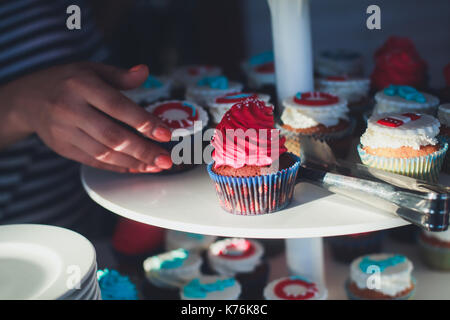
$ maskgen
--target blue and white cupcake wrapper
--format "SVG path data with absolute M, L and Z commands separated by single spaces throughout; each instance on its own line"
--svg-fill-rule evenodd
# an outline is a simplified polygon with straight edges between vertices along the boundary
M 287 206 L 291 200 L 294 191 L 296 179 L 300 165 L 300 158 L 292 154 L 288 154 L 295 160 L 295 164 L 290 167 L 271 174 L 253 177 L 239 177 L 225 176 L 217 174 L 212 170 L 213 163 L 209 164 L 207 168 L 209 175 L 214 182 L 221 207 L 228 212 L 239 215 L 256 215 L 270 213 L 280 210 Z
M 399 297 L 392 298 L 391 300 L 412 300 L 414 296 L 416 288 L 416 279 L 413 277 L 411 277 L 412 283 L 413 281 L 414 286 L 413 290 L 412 290 L 406 295 Z M 361 297 L 359 297 L 355 296 L 349 289 L 350 281 L 349 278 L 345 283 L 345 289 L 348 299 L 353 300 L 368 300 Z
M 450 153 L 449 151 L 444 159 L 443 170 L 443 172 L 450 174 Z M 450 146 L 450 136 L 441 136 L 437 137 L 439 138 L 443 141 L 449 144 Z
M 410 158 L 391 158 L 371 155 L 362 149 L 360 143 L 357 148 L 360 157 L 363 164 L 367 166 L 415 178 L 423 180 L 427 180 L 433 182 L 437 182 L 439 178 L 439 173 L 442 167 L 449 144 L 440 139 L 442 147 L 440 150 L 426 156 Z

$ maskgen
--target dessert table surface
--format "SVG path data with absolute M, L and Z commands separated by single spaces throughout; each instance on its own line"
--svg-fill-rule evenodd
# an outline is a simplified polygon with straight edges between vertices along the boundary
M 81 173 L 82 182 L 90 197 L 99 204 L 112 212 L 133 220 L 169 229 L 203 234 L 233 237 L 260 238 L 308 238 L 340 235 L 381 230 L 407 225 L 406 221 L 394 215 L 329 192 L 307 183 L 299 183 L 296 187 L 291 204 L 285 209 L 275 213 L 258 216 L 242 216 L 229 214 L 220 208 L 214 186 L 206 171 L 205 165 L 182 173 L 165 175 L 129 174 L 120 174 L 83 166 Z M 441 182 L 450 185 L 450 176 L 442 175 Z

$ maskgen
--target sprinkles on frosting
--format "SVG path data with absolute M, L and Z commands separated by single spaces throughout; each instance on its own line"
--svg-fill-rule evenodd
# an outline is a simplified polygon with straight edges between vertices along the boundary
M 116 270 L 105 269 L 103 270 L 97 270 L 97 277 L 101 291 L 102 299 L 105 300 L 137 300 L 138 298 L 137 291 L 135 285 L 131 282 L 127 276 L 123 276 Z

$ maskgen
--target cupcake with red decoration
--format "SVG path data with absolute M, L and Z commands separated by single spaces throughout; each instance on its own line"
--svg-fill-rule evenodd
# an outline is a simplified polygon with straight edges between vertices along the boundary
M 165 77 L 157 77 L 149 75 L 145 82 L 141 86 L 137 88 L 124 91 L 122 93 L 137 104 L 141 104 L 151 103 L 162 99 L 166 99 L 170 97 L 171 84 L 171 80 Z
M 253 93 L 235 92 L 227 94 L 211 99 L 208 103 L 208 109 L 210 114 L 212 118 L 212 125 L 215 126 L 220 122 L 225 114 L 233 105 L 237 103 L 242 102 L 247 99 L 256 99 L 261 100 L 268 103 L 270 99 L 270 95 L 259 93 Z
M 248 81 L 248 86 L 253 89 L 259 90 L 265 87 L 274 87 L 275 83 L 274 55 L 272 51 L 267 51 L 254 56 L 250 58 L 247 62 L 243 63 L 243 69 L 247 77 Z
M 411 86 L 397 85 L 389 85 L 389 86 L 375 94 L 375 102 L 376 102 L 373 113 L 405 113 L 409 112 L 418 113 L 426 113 L 432 115 L 436 115 L 437 108 L 439 105 L 439 99 L 433 95 L 423 92 L 421 92 Z
M 375 53 L 375 68 L 371 76 L 372 87 L 376 90 L 381 90 L 392 84 L 397 85 L 404 85 L 411 86 L 417 89 L 423 89 L 427 87 L 427 64 L 420 56 L 411 40 L 407 38 L 395 37 L 390 37 L 383 46 L 378 49 Z
M 285 138 L 281 136 L 279 130 L 274 128 L 273 109 L 271 105 L 267 105 L 264 101 L 248 99 L 234 105 L 225 115 L 217 127 L 211 143 L 214 149 L 212 156 L 213 162 L 208 165 L 208 172 L 215 185 L 221 207 L 230 213 L 242 215 L 256 215 L 274 212 L 282 209 L 288 205 L 292 197 L 300 163 L 300 159 L 295 155 L 288 153 L 284 145 Z
M 263 295 L 266 300 L 327 300 L 327 290 L 323 287 L 304 277 L 298 276 L 290 276 L 277 279 L 269 283 L 264 289 Z
M 269 264 L 263 259 L 264 253 L 264 248 L 258 241 L 243 239 L 233 238 L 215 242 L 209 248 L 207 256 L 210 268 L 217 274 L 226 276 L 235 277 L 243 287 L 241 297 L 243 299 L 258 299 L 262 298 L 261 294 L 265 283 L 267 282 L 269 274 Z
M 224 76 L 216 76 L 212 77 L 206 77 L 202 78 L 194 84 L 187 87 L 185 98 L 188 100 L 193 101 L 199 104 L 199 105 L 206 106 L 209 101 L 219 96 L 234 92 L 239 92 L 243 89 L 243 85 L 241 83 L 230 81 Z
M 368 166 L 424 180 L 437 181 L 448 147 L 447 143 L 438 139 L 439 130 L 440 124 L 438 120 L 432 116 L 423 114 L 407 113 L 400 114 L 392 113 L 386 114 L 375 114 L 368 121 L 368 125 L 367 129 L 361 138 L 358 150 L 362 163 Z
M 172 154 L 173 167 L 170 171 L 178 171 L 191 168 L 196 165 L 194 157 L 194 144 L 193 140 L 196 135 L 202 135 L 203 130 L 206 128 L 209 118 L 207 113 L 201 106 L 189 101 L 173 100 L 169 100 L 152 104 L 146 107 L 146 110 L 162 120 L 172 131 L 172 139 L 170 142 L 160 143 L 166 150 L 171 151 L 177 144 L 182 143 L 182 139 L 193 139 L 190 143 L 192 150 L 187 154 L 182 154 L 183 150 L 181 150 L 180 154 Z M 202 137 L 200 140 L 203 141 Z
M 317 89 L 318 91 L 330 93 L 334 95 L 339 96 L 345 99 L 348 103 L 348 107 L 351 109 L 360 110 L 368 106 L 369 101 L 368 97 L 370 88 L 370 80 L 366 78 L 361 78 L 345 76 L 330 76 L 323 78 L 319 78 L 316 83 Z
M 322 52 L 316 57 L 315 62 L 314 69 L 316 74 L 321 77 L 336 76 L 351 76 L 358 77 L 362 76 L 363 72 L 363 61 L 362 56 L 360 53 L 349 50 L 343 49 L 339 49 L 335 50 L 327 50 Z
M 298 92 L 295 96 L 286 98 L 283 102 L 284 110 L 281 117 L 282 123 L 280 127 L 283 133 L 287 138 L 287 146 L 289 151 L 299 156 L 300 152 L 299 138 L 303 136 L 310 136 L 328 142 L 336 156 L 340 158 L 344 158 L 350 148 L 350 138 L 356 123 L 348 116 L 347 99 L 329 93 L 321 92 L 308 92 L 302 93 Z

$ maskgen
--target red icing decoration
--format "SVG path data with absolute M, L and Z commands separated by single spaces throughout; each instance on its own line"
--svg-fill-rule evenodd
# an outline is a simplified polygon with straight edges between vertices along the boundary
M 315 283 L 309 283 L 300 279 L 289 279 L 291 278 L 280 281 L 274 288 L 274 292 L 279 298 L 287 300 L 303 300 L 310 299 L 314 297 L 318 291 L 317 287 L 316 287 Z M 284 289 L 291 285 L 296 285 L 301 286 L 306 288 L 308 290 L 303 294 L 292 296 L 287 294 Z
M 255 71 L 261 73 L 275 73 L 274 62 L 267 62 L 269 63 L 262 64 L 255 67 Z
M 377 121 L 378 124 L 390 127 L 398 127 L 404 124 L 404 123 L 402 120 L 389 117 L 387 117 Z M 407 117 L 408 117 L 413 121 L 420 119 L 420 116 L 416 114 L 412 113 L 405 113 L 401 115 Z
M 230 93 L 217 98 L 216 101 L 216 103 L 234 103 L 241 102 L 247 99 L 256 99 L 258 98 L 257 94 L 253 93 L 247 93 L 251 95 L 250 96 L 241 98 L 228 98 L 237 95 L 243 94 L 247 94 L 243 92 L 236 92 L 234 93 Z
M 326 80 L 335 81 L 345 81 L 349 79 L 348 77 L 344 76 L 330 76 L 326 77 Z
M 255 253 L 255 248 L 253 244 L 249 241 L 245 240 L 244 245 L 245 243 L 245 247 L 243 251 L 241 251 L 238 245 L 233 243 L 232 243 L 228 245 L 224 249 L 219 252 L 219 256 L 226 259 L 236 260 L 248 258 L 249 257 Z M 228 255 L 227 250 L 233 250 L 234 248 L 236 252 L 238 250 L 240 254 L 232 255 L 234 254 L 229 254 Z
M 205 66 L 197 66 L 189 67 L 187 70 L 188 74 L 193 75 L 191 76 L 196 76 L 201 74 L 205 72 L 205 71 L 209 71 L 214 68 L 212 67 L 214 66 L 207 65 L 203 65 Z
M 294 101 L 299 104 L 311 106 L 322 106 L 335 104 L 339 102 L 339 98 L 338 97 L 331 94 L 320 92 L 307 92 L 305 93 L 301 93 L 301 97 L 299 100 L 295 95 L 294 100 Z
M 380 90 L 392 84 L 397 85 L 408 85 L 416 88 L 420 88 L 426 86 L 427 70 L 427 64 L 419 55 L 412 41 L 407 38 L 395 37 L 390 37 L 383 46 L 376 51 L 375 56 L 375 69 L 371 76 L 372 85 L 375 89 Z
M 264 101 L 252 99 L 248 99 L 235 104 L 226 112 L 221 121 L 216 128 L 216 132 L 213 138 L 212 144 L 216 148 L 215 141 L 218 131 L 225 141 L 223 143 L 223 154 L 216 155 L 217 151 L 215 148 L 212 155 L 215 162 L 215 166 L 218 167 L 225 164 L 216 159 L 236 159 L 237 155 L 241 156 L 243 151 L 245 154 L 242 160 L 245 160 L 245 164 L 258 166 L 259 162 L 253 163 L 253 159 L 248 156 L 255 153 L 249 148 L 264 148 L 263 153 L 270 157 L 272 156 L 272 141 L 278 138 L 278 155 L 280 156 L 288 150 L 284 147 L 285 138 L 279 134 L 279 130 L 274 130 L 274 122 L 273 109 L 271 105 L 266 105 Z M 227 130 L 238 130 L 239 128 L 245 132 L 248 129 L 256 129 L 256 141 L 250 140 L 240 141 L 241 138 L 234 134 L 234 143 L 227 143 Z M 259 130 L 263 130 L 265 134 L 262 142 Z M 226 149 L 231 145 L 232 148 Z
M 171 128 L 184 128 L 192 126 L 194 121 L 198 120 L 198 111 L 188 106 L 184 105 L 180 102 L 169 102 L 160 105 L 154 109 L 153 114 L 157 116 L 166 124 Z M 164 113 L 171 110 L 180 110 L 186 112 L 188 116 L 184 119 L 178 120 L 169 119 L 165 117 Z M 195 110 L 195 115 L 193 114 Z

